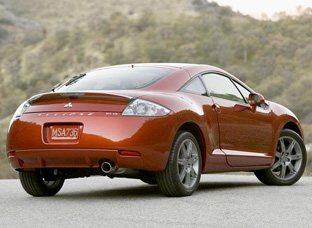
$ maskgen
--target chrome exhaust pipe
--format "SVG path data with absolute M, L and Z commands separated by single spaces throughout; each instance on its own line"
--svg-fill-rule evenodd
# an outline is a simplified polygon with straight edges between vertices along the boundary
M 115 172 L 117 169 L 116 164 L 113 162 L 109 161 L 105 161 L 101 163 L 100 167 L 103 172 L 107 174 Z

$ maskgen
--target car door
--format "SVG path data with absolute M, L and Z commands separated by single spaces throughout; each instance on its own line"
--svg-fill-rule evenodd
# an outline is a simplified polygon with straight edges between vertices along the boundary
M 226 154 L 229 165 L 237 167 L 244 166 L 254 166 L 269 165 L 272 161 L 272 156 L 270 156 L 270 148 L 272 141 L 272 122 L 271 113 L 268 107 L 257 107 L 255 113 L 248 109 L 238 111 L 235 107 L 236 105 L 245 106 L 249 106 L 246 95 L 248 99 L 249 92 L 246 88 L 227 76 L 217 73 L 207 73 L 202 75 L 203 81 L 209 93 L 213 100 L 218 119 L 220 135 L 220 149 Z M 239 86 L 242 91 L 238 90 Z

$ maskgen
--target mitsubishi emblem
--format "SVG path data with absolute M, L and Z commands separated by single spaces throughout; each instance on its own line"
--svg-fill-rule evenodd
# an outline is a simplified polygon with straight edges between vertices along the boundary
M 70 101 L 69 103 L 64 105 L 64 108 L 72 108 L 72 103 Z

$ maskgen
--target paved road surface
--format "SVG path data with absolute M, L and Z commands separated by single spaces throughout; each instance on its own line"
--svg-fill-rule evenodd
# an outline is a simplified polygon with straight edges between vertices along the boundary
M 262 185 L 253 175 L 203 175 L 199 189 L 193 196 L 181 198 L 170 198 L 162 196 L 156 186 L 150 186 L 138 180 L 124 179 L 112 179 L 100 177 L 67 180 L 61 191 L 55 197 L 37 198 L 29 196 L 23 191 L 18 180 L 0 180 L 0 228 L 15 227 L 21 228 L 70 227 L 161 227 L 252 227 L 312 227 L 312 178 L 308 177 L 302 178 L 296 185 L 288 187 L 276 187 Z

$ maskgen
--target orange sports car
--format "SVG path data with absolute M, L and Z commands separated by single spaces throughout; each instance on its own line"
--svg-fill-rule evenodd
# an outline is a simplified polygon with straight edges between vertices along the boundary
M 10 124 L 7 140 L 7 155 L 13 169 L 19 172 L 20 181 L 26 192 L 34 196 L 54 196 L 61 188 L 65 179 L 99 175 L 113 177 L 137 178 L 149 184 L 157 184 L 163 194 L 170 196 L 190 196 L 198 187 L 202 173 L 237 171 L 253 171 L 259 180 L 268 185 L 292 185 L 303 175 L 306 163 L 306 151 L 303 141 L 303 132 L 298 120 L 290 110 L 278 104 L 265 100 L 263 96 L 257 93 L 229 73 L 214 66 L 190 64 L 135 64 L 100 68 L 76 76 L 65 82 L 53 87 L 52 91 L 34 96 L 23 103 L 16 111 Z

